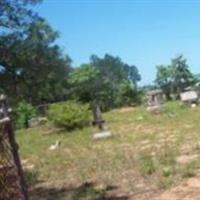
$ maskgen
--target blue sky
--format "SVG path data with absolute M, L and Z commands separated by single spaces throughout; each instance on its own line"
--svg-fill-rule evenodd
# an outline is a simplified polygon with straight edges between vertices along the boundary
M 133 64 L 137 66 L 142 76 L 142 84 L 149 84 L 154 80 L 156 71 L 155 66 L 161 64 L 168 64 L 173 57 L 181 53 L 187 58 L 192 72 L 196 73 L 200 72 L 200 0 L 121 0 L 44 0 L 42 4 L 38 5 L 36 9 L 51 25 L 52 27 L 60 32 L 60 38 L 56 41 L 73 60 L 73 65 L 78 66 L 79 64 L 88 62 L 90 55 L 95 54 L 102 56 L 107 53 L 121 57 L 123 61 L 129 64 Z

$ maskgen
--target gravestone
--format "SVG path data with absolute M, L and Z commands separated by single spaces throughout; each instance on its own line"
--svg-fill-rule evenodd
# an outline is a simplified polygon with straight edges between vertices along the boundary
M 100 106 L 97 100 L 94 100 L 92 105 L 93 115 L 94 119 L 92 123 L 94 125 L 92 126 L 97 126 L 100 131 L 101 132 L 96 133 L 93 135 L 93 139 L 96 140 L 108 138 L 112 136 L 112 135 L 109 131 L 105 131 L 105 126 L 104 128 L 105 121 L 102 116 L 102 115 L 101 111 Z
M 163 102 L 164 102 L 164 95 L 162 91 L 163 90 L 150 90 L 152 91 L 148 91 L 146 94 L 146 101 L 147 111 L 152 112 L 157 112 L 161 110 Z
M 92 121 L 93 126 L 97 126 L 100 130 L 103 130 L 104 128 L 103 126 L 105 122 L 105 120 L 103 120 L 101 111 L 100 106 L 97 100 L 94 100 L 92 104 L 93 118 L 94 118 L 93 123 Z
M 37 127 L 45 124 L 49 121 L 48 120 L 46 117 L 35 117 L 31 119 L 28 121 L 28 127 L 31 128 Z
M 199 98 L 198 94 L 194 89 L 190 88 L 186 88 L 185 91 L 180 94 L 181 101 L 185 104 L 190 105 L 192 107 L 194 107 L 194 105 L 197 105 L 199 100 Z

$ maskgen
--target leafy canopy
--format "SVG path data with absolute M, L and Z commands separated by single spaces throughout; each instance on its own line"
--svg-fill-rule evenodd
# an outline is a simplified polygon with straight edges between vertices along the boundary
M 29 5 L 34 5 L 42 1 L 40 0 L 1 0 L 0 3 L 0 31 L 2 27 L 5 30 L 19 30 L 25 27 L 29 24 L 35 19 L 38 18 L 37 14 L 32 11 L 29 7 L 31 6 Z
M 137 95 L 137 83 L 141 78 L 137 68 L 134 66 L 130 66 L 127 64 L 123 63 L 119 57 L 115 57 L 111 55 L 106 54 L 103 58 L 99 58 L 98 56 L 94 55 L 91 56 L 90 63 L 82 65 L 78 68 L 77 68 L 70 74 L 69 79 L 72 89 L 72 96 L 81 101 L 86 102 L 90 102 L 96 99 L 96 100 L 100 102 L 103 109 L 106 110 L 119 105 L 119 98 L 117 99 L 118 96 L 121 95 L 121 84 L 126 82 L 128 84 L 129 92 L 124 92 L 124 95 L 134 96 Z
M 28 102 L 35 104 L 50 102 L 57 100 L 62 100 L 66 95 L 66 81 L 67 75 L 70 70 L 71 59 L 67 56 L 63 56 L 62 52 L 59 46 L 55 45 L 54 42 L 58 35 L 43 19 L 39 19 L 30 24 L 22 34 L 17 32 L 6 35 L 0 36 L 0 72 L 1 88 L 8 96 L 13 97 L 17 101 L 24 99 Z
M 157 66 L 157 71 L 155 83 L 163 90 L 166 95 L 167 98 L 170 99 L 172 94 L 173 94 L 178 97 L 179 95 L 186 87 L 191 86 L 195 84 L 197 79 L 191 72 L 187 63 L 187 60 L 182 56 L 184 55 L 180 55 L 173 59 L 172 58 L 171 64 L 166 66 L 164 65 Z

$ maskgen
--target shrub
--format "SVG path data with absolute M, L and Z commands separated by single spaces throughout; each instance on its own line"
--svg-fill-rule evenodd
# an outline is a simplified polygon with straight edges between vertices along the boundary
M 17 129 L 24 128 L 28 128 L 29 125 L 28 122 L 30 119 L 36 116 L 36 109 L 30 104 L 23 101 L 19 103 L 16 109 L 16 127 Z
M 77 128 L 82 128 L 85 126 L 89 125 L 90 120 L 90 116 L 89 105 L 85 104 L 82 104 L 78 102 L 72 101 L 68 101 L 68 102 L 52 104 L 49 106 L 48 113 L 48 118 L 53 121 L 56 126 L 62 127 L 68 130 L 71 130 Z

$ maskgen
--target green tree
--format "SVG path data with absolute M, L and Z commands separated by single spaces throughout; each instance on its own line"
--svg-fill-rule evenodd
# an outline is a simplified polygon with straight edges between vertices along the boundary
M 161 66 L 157 66 L 157 70 L 156 79 L 155 81 L 158 86 L 162 89 L 165 94 L 167 99 L 169 100 L 171 99 L 172 87 L 172 70 L 171 66 L 169 66 L 159 65 Z
M 112 108 L 118 106 L 119 106 L 118 103 L 117 99 L 120 94 L 119 93 L 120 84 L 124 82 L 125 81 L 131 82 L 131 83 L 137 91 L 137 82 L 141 80 L 141 77 L 138 70 L 136 66 L 132 65 L 129 65 L 125 63 L 118 57 L 117 57 L 107 54 L 102 58 L 98 58 L 100 57 L 94 55 L 92 56 L 91 57 L 91 65 L 98 69 L 100 71 L 100 75 L 102 78 L 101 82 L 104 83 L 104 89 L 102 89 L 101 101 L 103 105 L 103 107 L 108 108 Z M 136 91 L 135 95 L 139 94 Z
M 171 97 L 171 94 L 174 94 L 178 99 L 179 97 L 181 92 L 183 92 L 186 87 L 193 86 L 197 81 L 197 80 L 193 74 L 191 72 L 187 63 L 187 60 L 181 55 L 171 60 L 171 65 L 165 66 L 163 65 L 157 66 L 157 71 L 155 83 L 162 89 L 168 99 L 172 98 Z
M 71 59 L 67 56 L 63 56 L 60 48 L 56 45 L 54 43 L 58 35 L 44 20 L 40 19 L 30 24 L 23 33 L 13 33 L 6 35 L 0 37 L 0 64 L 1 68 L 0 72 L 1 86 L 5 93 L 17 101 L 24 99 L 28 102 L 35 104 L 57 101 L 66 98 L 67 93 L 66 88 L 66 83 L 67 75 L 70 70 Z
M 194 77 L 190 70 L 189 69 L 189 65 L 188 67 L 187 60 L 182 56 L 184 55 L 180 55 L 173 59 L 172 58 L 171 68 L 172 68 L 171 70 L 173 82 L 173 92 L 178 95 L 180 95 L 180 94 L 184 89 L 185 88 L 192 85 L 194 82 Z
M 0 30 L 2 29 L 12 31 L 20 30 L 25 27 L 29 24 L 35 19 L 38 18 L 37 14 L 33 12 L 30 8 L 30 5 L 34 5 L 42 1 L 40 0 L 1 0 L 0 3 Z
M 194 74 L 194 80 L 193 81 L 194 83 L 199 85 L 200 83 L 200 74 Z
M 106 77 L 110 80 L 112 80 L 113 84 L 114 84 L 125 79 L 127 79 L 133 82 L 133 84 L 135 84 L 142 79 L 141 78 L 141 77 L 136 66 L 132 65 L 131 66 L 127 64 L 122 62 L 122 61 L 119 57 L 115 57 L 111 55 L 107 54 L 104 54 L 106 55 L 102 58 L 97 57 L 99 56 L 93 55 L 92 55 L 90 59 L 91 61 L 91 65 L 95 66 L 99 70 L 102 75 L 102 76 Z
M 80 100 L 86 103 L 91 101 L 99 95 L 101 88 L 101 79 L 99 70 L 95 68 L 89 64 L 83 64 L 78 68 L 74 69 L 70 74 L 69 76 L 69 80 L 68 80 L 72 90 L 72 95 L 74 99 Z
M 126 75 L 126 79 L 127 79 L 133 83 L 131 84 L 135 84 L 133 85 L 137 86 L 137 84 L 140 80 L 141 82 L 141 76 L 139 72 L 137 67 L 133 65 L 130 66 L 130 65 L 125 64 L 124 67 L 123 66 Z
M 126 94 L 121 92 L 121 84 L 127 81 L 130 85 L 134 89 L 132 94 L 137 95 L 137 83 L 141 78 L 137 69 L 135 66 L 130 66 L 122 62 L 120 58 L 116 57 L 106 54 L 103 58 L 99 58 L 99 57 L 95 55 L 91 56 L 91 63 L 82 65 L 73 71 L 70 76 L 70 82 L 72 86 L 73 96 L 76 96 L 77 99 L 84 102 L 90 102 L 95 99 L 100 103 L 103 110 L 107 110 L 112 108 L 123 104 L 120 100 L 120 104 L 119 102 L 119 95 Z M 125 101 L 125 98 L 120 97 L 120 99 Z M 134 101 L 134 98 L 131 99 Z
M 125 80 L 121 82 L 119 86 L 119 91 L 117 97 L 117 105 L 120 106 L 130 106 L 141 102 L 141 95 L 138 93 L 140 93 L 135 86 L 135 85 L 128 80 Z

